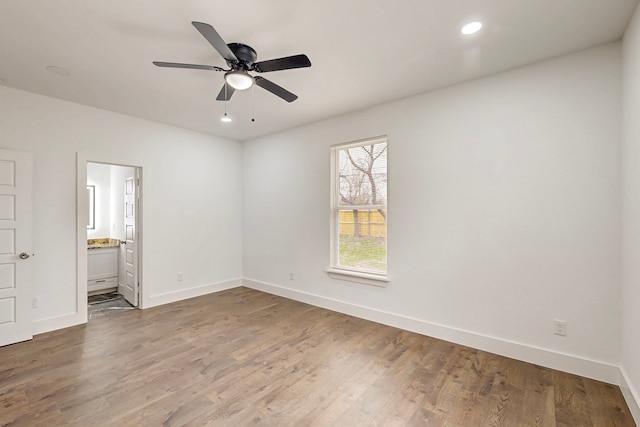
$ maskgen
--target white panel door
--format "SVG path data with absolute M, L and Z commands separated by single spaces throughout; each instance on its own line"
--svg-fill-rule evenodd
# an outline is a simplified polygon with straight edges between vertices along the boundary
M 32 159 L 30 153 L 5 150 L 0 150 L 0 347 L 32 338 L 32 272 L 33 268 L 32 253 Z
M 125 216 L 124 220 L 125 234 L 125 245 L 124 290 L 123 294 L 126 300 L 133 306 L 138 306 L 139 285 L 137 268 L 138 266 L 136 218 L 137 212 L 137 185 L 135 176 L 139 173 L 135 168 L 133 177 L 130 177 L 125 180 L 125 204 Z

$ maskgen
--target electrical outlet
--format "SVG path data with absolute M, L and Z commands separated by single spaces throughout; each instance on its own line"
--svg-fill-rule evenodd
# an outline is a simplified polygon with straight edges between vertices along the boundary
M 38 308 L 38 299 L 37 297 L 33 297 L 32 300 L 32 307 L 34 308 Z
M 295 274 L 292 270 L 290 273 L 289 271 L 289 280 L 292 281 L 294 280 Z
M 555 319 L 554 322 L 554 334 L 556 335 L 563 336 L 567 336 L 567 322 L 564 320 Z
M 177 280 L 179 281 L 183 281 L 183 272 L 178 272 L 177 275 Z

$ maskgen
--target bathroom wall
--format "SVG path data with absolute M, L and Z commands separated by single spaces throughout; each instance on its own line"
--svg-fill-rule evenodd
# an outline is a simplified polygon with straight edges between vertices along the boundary
M 111 194 L 110 190 L 111 176 L 111 170 L 109 165 L 94 163 L 87 164 L 87 186 L 95 186 L 94 195 L 94 229 L 87 229 L 87 238 L 90 239 L 110 237 L 110 225 L 111 221 L 110 204 Z
M 110 238 L 124 240 L 124 187 L 126 178 L 133 176 L 135 168 L 126 166 L 104 164 L 91 162 L 87 164 L 87 185 L 91 185 L 95 186 L 95 229 L 87 229 L 87 239 L 100 238 Z

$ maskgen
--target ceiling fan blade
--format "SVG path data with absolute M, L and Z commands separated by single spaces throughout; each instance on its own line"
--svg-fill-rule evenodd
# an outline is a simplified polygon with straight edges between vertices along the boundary
M 215 71 L 226 71 L 220 67 L 203 65 L 189 64 L 178 63 L 166 62 L 153 61 L 153 64 L 159 67 L 178 68 L 195 69 Z
M 238 59 L 221 37 L 211 25 L 204 23 L 193 21 L 192 24 L 218 52 L 225 60 L 230 61 L 237 61 Z
M 298 68 L 310 67 L 311 63 L 308 57 L 303 54 L 297 55 L 264 61 L 262 61 L 254 64 L 253 68 L 258 72 L 267 72 Z
M 230 100 L 231 97 L 235 91 L 236 90 L 225 82 L 216 99 L 216 100 L 221 101 L 226 101 Z
M 290 92 L 278 85 L 266 79 L 259 76 L 254 76 L 255 84 L 272 93 L 288 102 L 292 102 L 296 100 L 298 96 Z

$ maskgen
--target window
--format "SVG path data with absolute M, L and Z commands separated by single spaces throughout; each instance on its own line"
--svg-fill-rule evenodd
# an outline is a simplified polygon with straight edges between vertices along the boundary
M 387 141 L 386 136 L 332 147 L 332 174 L 331 269 L 355 276 L 370 277 L 386 280 L 387 267 Z

